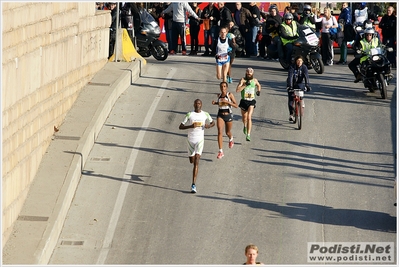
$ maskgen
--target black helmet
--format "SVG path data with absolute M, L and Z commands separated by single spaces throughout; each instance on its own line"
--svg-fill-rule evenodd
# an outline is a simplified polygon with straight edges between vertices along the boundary
M 292 13 L 288 13 L 284 14 L 284 20 L 293 20 L 293 16 Z
M 270 5 L 269 10 L 270 13 L 272 9 L 275 9 L 277 13 L 278 11 L 278 9 L 276 5 L 275 4 L 271 4 L 273 5 Z
M 311 11 L 312 10 L 311 6 L 306 4 L 306 6 L 305 4 L 303 10 L 306 11 Z

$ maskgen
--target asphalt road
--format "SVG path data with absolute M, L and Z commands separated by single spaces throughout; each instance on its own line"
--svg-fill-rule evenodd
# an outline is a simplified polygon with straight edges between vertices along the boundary
M 203 102 L 203 109 L 216 118 L 217 107 L 211 105 L 219 90 L 213 57 L 192 57 L 176 55 L 161 63 L 149 57 L 147 72 L 119 98 L 103 128 L 89 157 L 57 246 L 49 264 L 241 264 L 245 262 L 244 249 L 247 244 L 254 243 L 259 247 L 259 260 L 266 264 L 308 264 L 308 242 L 396 242 L 396 210 L 394 206 L 394 149 L 396 141 L 396 101 L 392 101 L 396 80 L 389 87 L 387 100 L 381 99 L 378 93 L 370 93 L 360 84 L 353 84 L 353 76 L 347 66 L 326 66 L 325 73 L 320 76 L 310 69 L 310 77 L 313 91 L 305 95 L 305 117 L 302 131 L 288 121 L 287 98 L 285 88 L 286 73 L 278 63 L 255 58 L 245 59 L 237 58 L 233 66 L 233 84 L 228 85 L 238 101 L 241 97 L 234 91 L 239 78 L 243 76 L 247 67 L 252 67 L 263 88 L 253 115 L 253 130 L 250 143 L 244 140 L 240 111 L 235 109 L 233 130 L 235 147 L 228 149 L 228 137 L 224 139 L 225 158 L 217 159 L 217 126 L 205 131 L 205 146 L 200 163 L 196 194 L 190 194 L 192 168 L 187 157 L 186 144 L 187 131 L 177 129 L 185 114 L 192 109 L 194 100 L 199 97 Z

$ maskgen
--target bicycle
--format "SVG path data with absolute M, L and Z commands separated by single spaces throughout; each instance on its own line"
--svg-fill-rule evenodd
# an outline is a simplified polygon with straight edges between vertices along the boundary
M 305 105 L 303 97 L 304 97 L 304 90 L 300 89 L 292 89 L 291 91 L 295 92 L 294 93 L 294 119 L 293 123 L 295 124 L 296 122 L 298 125 L 298 130 L 301 130 L 303 122 L 304 111 Z

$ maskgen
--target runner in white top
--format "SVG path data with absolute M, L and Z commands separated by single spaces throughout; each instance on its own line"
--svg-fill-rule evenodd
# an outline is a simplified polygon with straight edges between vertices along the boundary
M 199 98 L 194 101 L 194 111 L 188 112 L 179 127 L 180 130 L 188 129 L 188 136 L 187 140 L 188 146 L 189 161 L 194 164 L 193 169 L 193 173 L 191 191 L 192 193 L 196 193 L 196 181 L 198 173 L 199 160 L 201 156 L 203 150 L 204 142 L 204 130 L 212 127 L 216 124 L 209 114 L 209 113 L 201 110 L 202 106 L 202 102 Z M 209 124 L 205 123 L 208 121 Z

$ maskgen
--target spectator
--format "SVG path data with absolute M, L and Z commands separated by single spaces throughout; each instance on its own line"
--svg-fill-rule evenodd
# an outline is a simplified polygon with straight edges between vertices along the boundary
M 257 56 L 258 54 L 258 43 L 256 40 L 257 35 L 259 30 L 261 16 L 260 15 L 260 11 L 258 7 L 255 2 L 250 2 L 250 5 L 249 10 L 252 16 L 251 15 L 250 23 L 251 31 L 250 29 L 251 37 L 251 55 Z
M 299 22 L 299 16 L 297 12 L 296 13 L 296 8 L 293 6 L 291 6 L 290 9 L 290 11 L 293 16 L 293 20 L 297 22 L 298 24 Z
M 312 13 L 316 14 L 315 15 L 315 22 L 316 30 L 316 34 L 320 39 L 320 32 L 322 28 L 321 15 L 321 13 L 319 9 L 315 7 L 312 8 Z
M 204 22 L 203 24 L 204 28 L 204 40 L 205 52 L 202 56 L 208 56 L 211 54 L 215 55 L 215 52 L 210 53 L 210 49 L 214 46 L 214 43 L 218 35 L 219 31 L 218 23 L 219 23 L 220 18 L 220 14 L 218 9 L 214 6 L 214 2 L 210 2 L 204 9 L 201 16 Z M 210 41 L 208 40 L 211 39 Z
M 342 31 L 343 29 L 345 32 L 345 28 L 351 27 L 352 23 L 352 20 L 351 11 L 349 7 L 347 2 L 343 2 L 342 5 L 341 12 L 339 16 L 338 21 L 342 21 L 343 27 Z M 347 63 L 347 41 L 344 35 L 344 38 L 340 46 L 340 58 L 338 62 L 338 64 L 343 64 L 343 65 Z
M 279 27 L 282 23 L 282 18 L 278 11 L 278 7 L 275 5 L 271 5 L 269 8 L 269 15 L 266 20 L 263 31 L 264 32 L 263 37 L 259 45 L 259 49 L 260 55 L 261 56 L 265 58 L 266 57 L 269 59 L 273 59 L 274 57 L 269 49 L 272 44 L 275 46 L 273 50 L 277 51 L 277 45 L 279 42 Z M 267 56 L 266 55 L 265 47 L 268 47 Z
M 153 3 L 153 4 L 151 8 L 149 13 L 151 14 L 157 23 L 159 26 L 160 24 L 159 18 L 161 17 L 161 15 L 163 8 L 161 4 L 159 3 Z
M 164 18 L 164 26 L 166 37 L 166 38 L 168 45 L 168 52 L 171 53 L 172 45 L 173 45 L 172 38 L 172 26 L 173 18 L 173 14 L 171 11 L 167 13 L 164 13 L 163 20 Z M 171 3 L 171 2 L 167 2 L 164 6 L 164 11 Z M 161 13 L 162 15 L 162 12 Z
M 245 43 L 245 55 L 246 57 L 250 57 L 251 53 L 251 40 L 252 40 L 250 28 L 250 20 L 252 16 L 251 12 L 246 8 L 242 6 L 241 2 L 237 2 L 236 4 L 236 8 L 234 12 L 234 20 L 236 25 L 238 26 L 242 36 L 244 37 Z
M 203 22 L 199 20 L 194 18 L 193 16 L 189 16 L 190 33 L 190 37 L 191 43 L 190 41 L 191 46 L 191 50 L 189 55 L 197 55 L 198 49 L 198 42 L 199 44 L 198 37 L 200 29 L 200 25 Z M 202 10 L 199 8 L 196 2 L 192 2 L 192 8 L 199 18 L 200 17 L 201 17 Z
M 378 19 L 378 14 L 376 14 L 369 9 L 368 8 L 365 2 L 361 2 L 363 3 L 358 3 L 357 2 L 355 12 L 354 10 L 352 21 L 356 22 L 357 23 L 361 23 L 361 24 L 368 19 L 375 21 Z M 378 11 L 378 7 L 374 10 Z
M 109 10 L 106 6 L 104 2 L 96 2 L 96 9 L 99 10 Z
M 110 2 L 109 5 L 111 12 L 111 22 L 112 20 L 110 27 L 110 35 L 109 50 L 109 54 L 108 59 L 113 55 L 114 51 L 115 44 L 116 38 L 117 19 L 117 11 L 116 7 L 117 3 L 115 2 Z
M 230 62 L 227 74 L 227 81 L 228 83 L 232 83 L 233 81 L 231 77 L 231 68 L 235 58 L 236 54 L 241 52 L 244 48 L 244 41 L 242 36 L 237 25 L 236 26 L 232 20 L 229 24 L 228 32 L 227 34 L 227 38 L 232 41 L 232 46 L 233 44 L 232 50 L 230 54 Z
M 226 7 L 225 6 L 224 2 L 218 2 L 218 4 L 220 15 L 220 19 L 219 24 L 220 28 L 227 27 L 228 27 L 230 21 L 233 21 L 233 19 L 231 11 Z
M 322 58 L 324 65 L 333 65 L 333 41 L 331 40 L 330 29 L 332 28 L 336 28 L 339 26 L 335 17 L 331 15 L 331 11 L 330 8 L 326 7 L 324 9 L 324 15 L 322 18 L 322 42 L 321 46 Z
M 185 32 L 185 26 L 186 12 L 188 12 L 194 19 L 199 20 L 199 18 L 195 12 L 191 8 L 187 2 L 174 2 L 161 12 L 162 15 L 171 11 L 173 11 L 172 34 L 172 49 L 169 54 L 176 54 L 178 43 L 179 35 L 181 41 L 182 51 L 182 55 L 186 55 Z
M 382 34 L 383 38 L 382 42 L 388 47 L 393 47 L 394 51 L 395 52 L 388 52 L 387 56 L 393 67 L 397 68 L 396 67 L 396 47 L 395 42 L 396 44 L 397 24 L 397 20 L 395 12 L 393 6 L 389 6 L 387 10 L 387 14 L 383 16 L 379 24 L 379 26 L 382 30 Z

